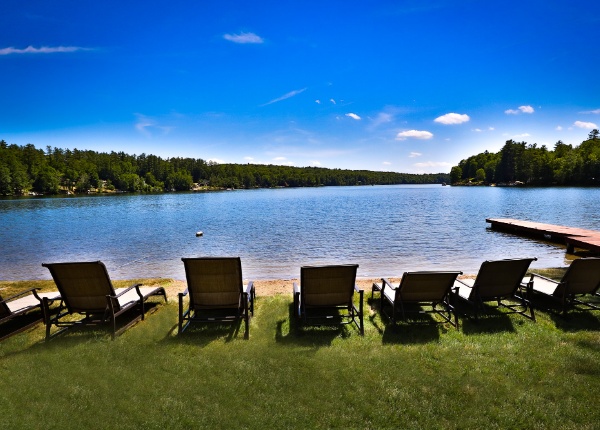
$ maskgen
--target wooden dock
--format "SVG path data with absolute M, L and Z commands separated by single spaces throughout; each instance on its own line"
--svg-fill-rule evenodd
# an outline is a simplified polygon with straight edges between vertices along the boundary
M 525 236 L 536 237 L 550 241 L 563 244 L 567 246 L 567 253 L 574 253 L 575 247 L 596 253 L 600 253 L 600 233 L 599 231 L 549 224 L 512 219 L 486 219 L 486 222 L 491 223 L 492 229 Z

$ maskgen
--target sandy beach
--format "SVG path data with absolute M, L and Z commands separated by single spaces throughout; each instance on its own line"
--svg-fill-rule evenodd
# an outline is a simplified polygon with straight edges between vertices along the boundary
M 291 279 L 260 280 L 254 281 L 255 288 L 257 296 L 272 296 L 282 294 L 292 294 L 293 286 L 293 282 L 300 282 L 297 278 Z M 186 287 L 186 281 L 175 280 L 166 287 L 168 297 L 176 297 L 178 293 L 183 291 Z M 380 282 L 380 278 L 357 278 L 356 283 L 359 289 L 363 289 L 366 295 L 371 293 L 371 287 L 374 282 Z M 386 278 L 394 283 L 399 282 L 400 278 Z M 458 277 L 463 278 L 475 277 L 475 275 L 463 275 Z

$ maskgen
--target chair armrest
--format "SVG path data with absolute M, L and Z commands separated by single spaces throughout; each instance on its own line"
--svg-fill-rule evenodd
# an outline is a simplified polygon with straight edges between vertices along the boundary
M 387 286 L 393 290 L 395 290 L 396 289 L 390 281 L 385 278 L 383 278 L 381 279 L 382 283 L 382 289 L 383 291 L 383 287 L 387 285 Z
M 40 289 L 41 288 L 34 287 L 17 293 L 9 297 L 3 298 L 5 299 L 0 299 L 0 303 L 5 303 L 12 300 L 25 295 L 31 292 L 35 292 L 35 291 Z
M 293 293 L 296 294 L 300 294 L 300 287 L 295 281 L 293 284 Z
M 178 295 L 180 297 L 184 297 L 189 293 L 188 288 L 186 288 L 183 292 L 179 292 Z
M 254 288 L 254 286 L 253 281 L 249 281 L 244 292 L 249 295 Z
M 541 275 L 533 273 L 531 275 L 531 279 L 533 282 L 534 278 L 535 277 L 536 277 L 558 284 L 562 283 L 562 281 L 557 281 L 548 277 Z
M 364 290 L 359 289 L 357 285 L 355 283 L 354 287 L 355 291 L 359 293 L 364 293 Z

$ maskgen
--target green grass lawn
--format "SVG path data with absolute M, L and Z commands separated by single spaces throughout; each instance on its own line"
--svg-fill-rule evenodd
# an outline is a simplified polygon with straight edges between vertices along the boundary
M 565 319 L 537 310 L 537 323 L 517 315 L 490 314 L 477 323 L 461 318 L 459 331 L 448 325 L 408 325 L 390 326 L 366 304 L 365 337 L 352 327 L 299 329 L 290 319 L 291 295 L 258 298 L 248 340 L 244 340 L 243 327 L 193 325 L 181 336 L 176 335 L 177 299 L 172 294 L 169 305 L 158 304 L 154 313 L 112 342 L 108 329 L 99 328 L 75 330 L 43 343 L 43 325 L 0 342 L 0 406 L 3 428 L 46 429 L 263 428 L 598 428 L 600 413 L 596 400 L 600 389 L 600 313 L 577 312 Z

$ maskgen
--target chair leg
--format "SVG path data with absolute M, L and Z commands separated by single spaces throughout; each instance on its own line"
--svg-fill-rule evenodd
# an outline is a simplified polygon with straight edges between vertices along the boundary
M 178 310 L 178 334 L 181 334 L 183 331 L 183 294 L 179 292 L 178 297 L 179 301 Z
M 364 311 L 363 298 L 364 294 L 363 290 L 360 290 L 359 295 L 359 318 L 360 324 L 359 328 L 361 336 L 362 335 L 364 335 Z
M 243 293 L 244 308 L 243 315 L 245 323 L 245 338 L 248 339 L 249 337 L 249 309 L 248 302 L 249 298 L 247 293 Z

